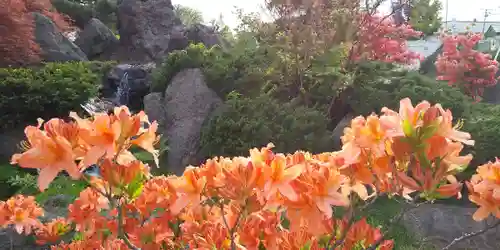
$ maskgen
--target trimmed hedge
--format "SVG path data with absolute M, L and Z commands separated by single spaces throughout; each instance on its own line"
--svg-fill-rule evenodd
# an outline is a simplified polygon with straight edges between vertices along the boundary
M 80 104 L 97 95 L 104 72 L 107 72 L 114 62 L 70 62 L 66 63 L 49 63 L 44 65 L 40 68 L 0 68 L 0 110 L 2 110 L 0 117 L 2 121 L 0 125 L 0 130 L 8 129 L 35 123 L 37 118 L 49 119 L 53 117 L 68 117 L 68 112 L 81 110 Z
M 280 103 L 271 97 L 265 95 L 255 98 L 247 98 L 231 94 L 228 98 L 225 109 L 206 123 L 202 132 L 201 138 L 202 152 L 204 157 L 248 155 L 249 148 L 266 146 L 270 141 L 274 143 L 278 152 L 293 152 L 297 150 L 306 150 L 312 152 L 323 152 L 330 151 L 333 147 L 333 139 L 331 131 L 327 130 L 328 119 L 321 112 L 311 108 Z
M 468 118 L 471 114 L 472 100 L 461 92 L 458 88 L 451 87 L 444 83 L 420 74 L 417 72 L 411 72 L 398 70 L 392 65 L 380 63 L 367 63 L 360 66 L 358 75 L 353 85 L 353 93 L 348 102 L 356 114 L 367 115 L 373 112 L 379 113 L 382 107 L 386 106 L 390 108 L 395 109 L 399 107 L 399 101 L 404 98 L 409 97 L 414 105 L 421 101 L 426 100 L 432 103 L 439 103 L 445 108 L 451 109 L 455 118 Z

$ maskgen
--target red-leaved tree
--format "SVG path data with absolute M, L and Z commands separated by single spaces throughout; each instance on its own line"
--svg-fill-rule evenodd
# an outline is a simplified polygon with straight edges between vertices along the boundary
M 366 13 L 359 13 L 361 21 L 354 46 L 353 47 L 353 60 L 370 60 L 387 62 L 392 63 L 402 63 L 407 64 L 416 59 L 421 59 L 421 55 L 415 52 L 410 51 L 407 46 L 407 39 L 414 37 L 419 37 L 422 33 L 412 29 L 409 25 L 396 25 L 392 18 L 387 18 L 381 15 Z
M 40 49 L 34 40 L 34 27 L 33 12 L 38 12 L 52 19 L 58 28 L 65 30 L 70 28 L 66 18 L 53 10 L 50 0 L 0 0 L 0 67 L 4 67 L 10 65 L 20 65 L 38 62 L 40 59 L 39 55 Z
M 447 81 L 450 86 L 455 86 L 462 87 L 468 95 L 478 101 L 482 95 L 485 87 L 496 85 L 498 80 L 496 76 L 498 69 L 498 65 L 497 61 L 493 60 L 490 55 L 478 51 L 474 49 L 476 45 L 482 38 L 481 34 L 474 34 L 470 33 L 465 35 L 443 35 L 443 51 L 435 63 L 438 76 L 437 79 Z

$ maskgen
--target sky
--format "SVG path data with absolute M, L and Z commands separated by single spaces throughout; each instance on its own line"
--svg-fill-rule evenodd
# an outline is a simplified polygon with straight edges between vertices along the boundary
M 205 0 L 172 0 L 173 4 L 179 4 L 200 10 L 203 14 L 205 21 L 209 21 L 213 19 L 218 19 L 221 13 L 223 15 L 223 19 L 226 24 L 233 28 L 237 26 L 238 20 L 234 12 L 234 6 L 241 8 L 246 12 L 261 12 L 262 8 L 263 0 L 213 0 L 209 1 Z M 493 14 L 487 18 L 488 21 L 500 21 L 500 1 L 496 0 L 441 0 L 444 9 L 446 5 L 446 1 L 448 1 L 448 20 L 454 19 L 461 21 L 471 21 L 475 18 L 479 21 L 484 20 L 484 9 L 492 9 Z M 388 10 L 390 0 L 387 0 L 386 9 Z M 442 18 L 445 19 L 445 12 L 443 9 Z

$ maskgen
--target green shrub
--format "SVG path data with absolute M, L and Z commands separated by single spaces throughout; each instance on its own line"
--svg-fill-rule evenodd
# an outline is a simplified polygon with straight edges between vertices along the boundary
M 255 49 L 249 48 L 242 48 L 236 47 L 229 51 L 225 51 L 221 48 L 217 46 L 211 48 L 207 48 L 202 44 L 192 44 L 184 50 L 173 51 L 153 73 L 153 77 L 152 92 L 164 92 L 174 76 L 183 69 L 192 68 L 200 68 L 206 77 L 207 85 L 217 93 L 222 98 L 234 90 L 245 95 L 257 95 L 260 91 L 260 87 L 264 83 L 263 78 L 265 72 L 261 66 L 262 62 L 265 58 L 259 55 Z
M 262 96 L 255 98 L 240 97 L 230 94 L 225 109 L 206 123 L 202 132 L 201 139 L 202 151 L 205 157 L 248 155 L 249 148 L 266 146 L 269 142 L 274 143 L 278 152 L 293 152 L 300 149 L 315 152 L 331 151 L 333 147 L 332 133 L 327 130 L 327 120 L 321 112 L 310 108 L 293 106 L 289 104 L 282 104 L 267 96 Z
M 202 44 L 194 45 L 192 44 L 184 50 L 178 50 L 170 53 L 162 63 L 161 66 L 156 68 L 153 72 L 152 92 L 164 92 L 166 88 L 176 74 L 184 69 L 191 68 L 202 68 L 206 63 L 209 59 L 213 57 L 213 50 L 204 48 L 206 47 Z
M 88 187 L 88 183 L 83 180 L 73 180 L 67 176 L 58 176 L 49 186 L 45 191 L 41 192 L 39 191 L 37 181 L 38 175 L 34 174 L 26 174 L 22 175 L 18 175 L 10 178 L 8 182 L 13 187 L 18 188 L 16 193 L 24 195 L 31 195 L 35 196 L 36 200 L 39 204 L 44 204 L 52 197 L 58 195 L 64 195 L 67 199 L 63 201 L 67 204 L 57 204 L 62 207 L 66 207 L 78 197 L 81 191 Z
M 0 200 L 4 200 L 7 199 L 13 195 L 18 191 L 19 187 L 13 186 L 10 182 L 11 178 L 16 178 L 16 176 L 24 176 L 26 173 L 25 169 L 21 169 L 20 167 L 10 165 L 9 163 L 1 163 L 0 166 L 1 175 L 0 176 Z
M 470 114 L 472 100 L 466 96 L 458 89 L 447 85 L 447 84 L 422 75 L 417 72 L 398 71 L 391 65 L 379 63 L 368 63 L 360 66 L 358 75 L 353 84 L 353 93 L 348 101 L 356 114 L 368 115 L 372 112 L 379 113 L 381 108 L 385 106 L 394 109 L 399 106 L 399 101 L 404 98 L 409 97 L 414 105 L 421 101 L 426 100 L 432 103 L 439 103 L 445 108 L 452 110 L 455 118 L 467 118 Z
M 474 156 L 473 165 L 480 165 L 490 161 L 494 161 L 496 157 L 500 157 L 500 107 L 496 105 L 478 103 L 474 105 L 472 109 L 472 114 L 470 118 L 465 121 L 464 126 L 461 130 L 471 133 L 472 139 L 475 139 L 475 146 L 471 148 L 471 152 Z
M 0 130 L 23 126 L 29 123 L 36 123 L 36 118 L 49 119 L 55 117 L 67 117 L 69 112 L 81 110 L 80 104 L 97 95 L 104 72 L 108 70 L 110 66 L 114 64 L 113 62 L 96 63 L 92 62 L 71 62 L 67 63 L 49 63 L 37 69 L 25 68 L 0 68 L 0 110 L 2 110 L 0 117 L 1 121 Z

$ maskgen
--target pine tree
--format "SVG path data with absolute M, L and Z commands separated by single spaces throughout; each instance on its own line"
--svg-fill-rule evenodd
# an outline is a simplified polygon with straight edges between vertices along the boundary
M 410 25 L 416 30 L 421 31 L 424 35 L 428 36 L 433 34 L 439 30 L 441 26 L 442 21 L 440 16 L 440 12 L 442 8 L 441 2 L 438 0 L 413 0 L 410 18 Z

